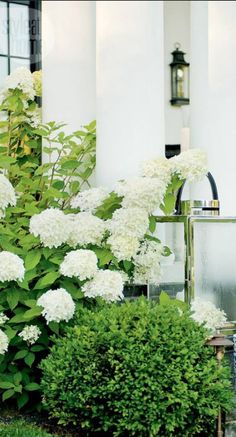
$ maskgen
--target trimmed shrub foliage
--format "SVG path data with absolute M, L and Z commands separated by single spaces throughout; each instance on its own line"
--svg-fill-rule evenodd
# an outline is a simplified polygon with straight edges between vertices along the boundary
M 206 330 L 195 323 L 185 310 L 181 311 L 176 305 L 165 304 L 160 305 L 141 299 L 134 302 L 127 302 L 121 305 L 109 305 L 94 313 L 86 309 L 78 315 L 77 326 L 68 328 L 66 336 L 57 340 L 50 354 L 42 363 L 43 376 L 42 385 L 44 403 L 51 417 L 56 418 L 60 424 L 73 424 L 90 431 L 102 431 L 103 435 L 149 437 L 153 436 L 170 437 L 178 437 L 210 436 L 214 434 L 214 422 L 217 416 L 219 404 L 228 409 L 230 404 L 231 392 L 228 371 L 224 368 L 218 369 L 212 349 L 205 346 Z

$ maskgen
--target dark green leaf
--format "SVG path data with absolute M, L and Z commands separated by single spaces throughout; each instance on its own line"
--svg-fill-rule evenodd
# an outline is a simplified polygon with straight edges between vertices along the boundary
M 58 336 L 59 332 L 59 324 L 55 322 L 50 322 L 49 325 L 48 325 L 52 332 L 56 333 Z
M 33 383 L 30 383 L 25 386 L 25 390 L 29 391 L 33 391 L 40 390 L 40 388 L 39 384 L 35 383 L 31 382 Z
M 3 389 L 7 389 L 14 388 L 14 384 L 10 382 L 6 381 L 0 381 L 0 388 Z
M 19 301 L 19 297 L 20 295 L 18 290 L 14 289 L 13 289 L 7 293 L 7 299 L 10 309 L 13 310 L 17 305 Z
M 38 280 L 34 288 L 39 290 L 49 286 L 53 284 L 58 278 L 59 277 L 59 273 L 53 271 L 48 273 L 44 276 Z
M 52 185 L 53 187 L 54 188 L 58 190 L 62 190 L 63 189 L 65 184 L 64 181 L 60 180 L 55 180 L 57 181 L 54 181 Z
M 35 354 L 31 352 L 30 351 L 24 359 L 25 362 L 30 368 L 35 360 Z
M 161 208 L 166 215 L 171 214 L 173 211 L 175 206 L 176 198 L 174 195 L 169 193 L 164 197 L 164 201 L 162 206 L 161 204 Z
M 25 322 L 24 315 L 23 311 L 22 313 L 18 314 L 14 316 L 12 316 L 14 317 L 10 319 L 9 323 L 20 323 Z
M 26 350 L 21 350 L 19 351 L 18 351 L 14 357 L 14 360 L 22 359 L 25 358 L 28 353 L 28 351 Z
M 5 391 L 2 396 L 2 398 L 3 402 L 13 396 L 15 393 L 14 389 L 10 389 L 10 390 Z
M 69 160 L 65 161 L 61 166 L 61 169 L 64 170 L 72 170 L 77 168 L 80 164 L 77 160 Z
M 21 372 L 17 372 L 17 373 L 13 375 L 13 378 L 14 384 L 19 384 L 22 380 L 22 376 Z
M 17 404 L 19 409 L 23 408 L 28 401 L 29 399 L 29 395 L 25 392 L 23 392 L 21 396 L 17 399 Z
M 27 270 L 30 270 L 37 266 L 37 265 L 40 261 L 41 257 L 41 252 L 36 250 L 33 250 L 28 253 L 25 260 L 25 266 Z
M 123 260 L 124 267 L 127 273 L 128 272 L 129 272 L 132 267 L 132 262 L 130 261 L 125 260 L 124 262 Z
M 151 233 L 154 233 L 156 228 L 156 218 L 154 216 L 150 216 L 149 219 L 149 229 Z
M 28 320 L 27 321 L 34 319 L 36 317 L 40 316 L 42 312 L 42 308 L 38 306 L 34 306 L 36 307 L 29 309 L 31 310 L 27 310 L 24 314 L 24 320 Z

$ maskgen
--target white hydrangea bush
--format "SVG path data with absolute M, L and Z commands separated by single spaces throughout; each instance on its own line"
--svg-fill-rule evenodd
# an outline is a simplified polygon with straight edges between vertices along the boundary
M 48 208 L 38 214 L 33 215 L 30 219 L 29 231 L 34 237 L 38 238 L 42 246 L 49 249 L 58 249 L 63 248 L 64 258 L 59 264 L 58 274 L 68 278 L 75 278 L 80 282 L 88 281 L 91 287 L 101 270 L 122 272 L 126 275 L 127 281 L 142 284 L 149 282 L 156 284 L 160 281 L 161 273 L 161 259 L 164 254 L 163 246 L 156 238 L 152 238 L 149 230 L 150 222 L 150 217 L 162 204 L 173 177 L 177 175 L 181 179 L 197 180 L 205 175 L 207 171 L 205 154 L 198 150 L 191 150 L 169 160 L 163 157 L 144 162 L 142 168 L 142 176 L 118 182 L 113 193 L 120 200 L 111 212 L 109 218 L 103 218 L 99 212 L 103 206 L 104 202 L 108 202 L 109 209 L 109 192 L 105 187 L 92 188 L 84 191 L 73 197 L 70 203 L 72 208 L 78 208 L 81 212 L 69 213 L 57 208 Z M 2 251 L 3 262 L 0 267 L 0 281 L 10 280 L 22 281 L 24 277 L 24 268 L 22 260 L 16 255 Z M 8 180 L 3 176 L 2 182 L 7 189 L 3 190 L 1 207 L 2 211 L 9 205 L 15 205 L 16 197 L 13 188 Z M 22 71 L 17 75 L 9 78 L 14 86 L 21 88 L 21 75 L 26 74 Z M 89 293 L 84 283 L 82 289 L 86 296 L 95 296 L 95 287 Z M 114 296 L 121 296 L 121 291 L 114 291 Z M 98 258 L 95 249 L 99 249 L 100 257 L 105 259 Z M 33 86 L 29 80 L 27 87 Z M 53 291 L 49 290 L 49 297 Z M 14 262 L 9 262 L 14 257 Z M 97 295 L 102 296 L 97 290 Z
M 51 336 L 63 333 L 64 326 L 74 318 L 77 306 L 96 304 L 96 297 L 108 303 L 123 301 L 125 284 L 159 284 L 161 277 L 161 261 L 167 252 L 155 234 L 155 213 L 165 207 L 166 196 L 175 195 L 178 184 L 185 179 L 197 180 L 205 175 L 207 170 L 205 159 L 201 151 L 190 151 L 170 160 L 163 157 L 144 162 L 140 174 L 135 177 L 117 182 L 112 193 L 105 187 L 92 188 L 76 193 L 76 189 L 66 201 L 67 179 L 62 182 L 60 173 L 55 166 L 56 180 L 53 180 L 54 172 L 47 171 L 51 178 L 50 185 L 47 189 L 48 196 L 45 203 L 39 207 L 46 176 L 43 172 L 39 173 L 39 184 L 34 198 L 30 189 L 26 193 L 28 202 L 22 211 L 21 202 L 23 190 L 19 179 L 15 187 L 8 169 L 0 169 L 0 295 L 1 299 L 0 326 L 0 359 L 5 360 L 6 369 L 14 367 L 15 380 L 22 382 L 22 387 L 16 386 L 10 395 L 15 397 L 19 407 L 30 398 L 29 391 L 36 389 L 37 381 L 31 371 L 33 366 L 37 367 L 40 360 L 52 343 Z M 41 110 L 30 103 L 41 93 L 40 73 L 32 75 L 28 70 L 23 68 L 11 74 L 8 78 L 1 95 L 3 102 L 12 92 L 20 93 L 23 110 L 22 120 L 35 129 L 45 131 L 46 127 L 41 125 Z M 73 160 L 68 167 L 65 159 L 64 166 L 73 179 L 77 161 Z M 27 176 L 30 180 L 35 164 L 26 162 Z M 30 153 L 30 147 L 26 146 L 26 155 Z M 64 192 L 58 190 L 59 185 L 63 187 Z M 18 375 L 22 370 L 27 376 Z M 53 199 L 49 202 L 51 190 Z M 68 136 L 66 142 L 72 139 Z M 33 149 L 35 143 L 31 142 Z

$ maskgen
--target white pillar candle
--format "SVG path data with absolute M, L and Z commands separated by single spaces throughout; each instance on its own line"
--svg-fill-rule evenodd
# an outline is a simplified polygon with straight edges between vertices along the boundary
M 187 127 L 185 127 L 181 129 L 181 152 L 186 151 L 189 149 L 190 141 L 190 129 Z

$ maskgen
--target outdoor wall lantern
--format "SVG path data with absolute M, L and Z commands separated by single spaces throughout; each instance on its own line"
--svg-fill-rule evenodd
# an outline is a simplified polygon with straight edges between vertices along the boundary
M 170 65 L 171 71 L 171 99 L 170 101 L 172 105 L 179 106 L 185 105 L 189 104 L 189 66 L 190 64 L 185 61 L 184 57 L 185 53 L 180 50 L 181 45 L 178 43 L 175 44 L 175 49 L 172 53 L 173 59 Z

